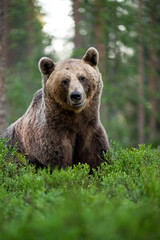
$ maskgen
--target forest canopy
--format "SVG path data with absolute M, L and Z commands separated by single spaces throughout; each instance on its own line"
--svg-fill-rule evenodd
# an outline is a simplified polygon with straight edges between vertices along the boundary
M 160 2 L 157 0 L 152 1 L 146 0 L 70 0 L 72 3 L 72 11 L 70 14 L 74 21 L 74 38 L 65 40 L 73 42 L 74 47 L 71 57 L 77 58 L 81 58 L 88 47 L 93 46 L 98 49 L 100 56 L 100 60 L 99 67 L 103 77 L 104 85 L 101 108 L 101 119 L 106 129 L 110 139 L 116 139 L 126 146 L 136 146 L 141 143 L 151 143 L 155 146 L 159 145 L 160 137 L 160 103 L 160 72 L 159 68 L 160 54 Z M 1 49 L 0 54 L 1 59 L 0 78 L 0 109 L 1 121 L 0 119 L 1 130 L 6 124 L 6 118 L 8 124 L 14 121 L 25 112 L 36 90 L 41 89 L 41 77 L 37 65 L 40 58 L 45 55 L 45 48 L 51 45 L 54 35 L 50 36 L 43 32 L 43 23 L 44 12 L 38 1 L 28 0 L 24 0 L 20 1 L 16 0 L 1 0 L 1 6 L 2 11 L 0 17 L 0 34 L 1 38 L 0 45 Z M 55 49 L 47 55 L 56 61 L 58 57 Z

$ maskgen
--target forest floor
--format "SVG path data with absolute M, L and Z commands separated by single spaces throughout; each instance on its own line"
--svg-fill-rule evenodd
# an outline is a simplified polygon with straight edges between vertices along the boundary
M 60 170 L 55 170 L 51 174 L 49 169 L 40 169 L 36 171 L 34 166 L 28 165 L 24 157 L 16 152 L 15 149 L 7 149 L 3 140 L 0 140 L 0 239 L 7 240 L 49 240 L 51 239 L 76 240 L 80 239 L 85 240 L 120 240 L 124 239 L 143 240 L 160 239 L 160 150 L 142 145 L 137 149 L 125 149 L 117 144 L 113 143 L 111 152 L 112 156 L 112 161 L 111 165 L 104 163 L 97 171 L 93 171 L 93 174 L 89 174 L 90 170 L 87 165 L 79 165 Z

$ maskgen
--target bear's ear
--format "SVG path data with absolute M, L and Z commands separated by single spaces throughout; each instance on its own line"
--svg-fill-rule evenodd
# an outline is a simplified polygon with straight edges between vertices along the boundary
M 98 65 L 99 61 L 99 54 L 97 50 L 95 48 L 91 47 L 87 50 L 87 51 L 82 59 L 84 61 L 94 67 Z
M 54 70 L 55 66 L 55 64 L 52 59 L 51 59 L 47 57 L 42 57 L 39 62 L 38 64 L 39 68 L 39 69 L 43 75 L 50 75 L 53 70 Z

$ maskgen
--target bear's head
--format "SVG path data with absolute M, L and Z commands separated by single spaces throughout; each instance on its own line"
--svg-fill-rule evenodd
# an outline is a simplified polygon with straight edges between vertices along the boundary
M 67 109 L 75 112 L 79 112 L 87 106 L 95 96 L 99 101 L 99 96 L 101 92 L 102 86 L 102 82 L 101 75 L 98 69 L 97 65 L 99 60 L 99 56 L 98 52 L 95 48 L 91 47 L 87 51 L 82 59 L 83 60 L 75 59 L 71 59 L 63 61 L 58 63 L 54 63 L 50 58 L 44 57 L 40 59 L 39 64 L 39 68 L 43 76 L 43 84 L 45 97 L 50 98 L 48 99 L 53 100 L 60 105 L 63 109 Z

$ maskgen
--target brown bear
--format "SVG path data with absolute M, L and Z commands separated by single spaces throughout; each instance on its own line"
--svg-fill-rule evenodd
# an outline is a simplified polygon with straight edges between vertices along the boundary
M 109 146 L 108 139 L 99 117 L 100 98 L 103 85 L 101 75 L 97 66 L 99 59 L 98 51 L 91 46 L 81 60 L 77 59 L 71 59 L 56 63 L 49 58 L 45 57 L 41 58 L 39 62 L 39 68 L 43 76 L 43 88 L 36 92 L 32 101 L 25 114 L 14 123 L 8 127 L 3 136 L 8 139 L 8 144 L 14 146 L 17 142 L 17 150 L 23 154 L 27 153 L 27 157 L 30 162 L 34 163 L 38 166 L 50 166 L 52 170 L 56 165 L 58 168 L 70 166 L 79 162 L 82 163 L 87 163 L 91 168 L 95 168 L 105 161 L 103 152 L 109 151 Z

